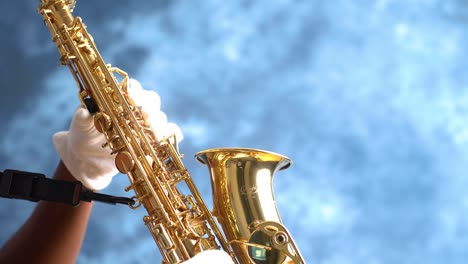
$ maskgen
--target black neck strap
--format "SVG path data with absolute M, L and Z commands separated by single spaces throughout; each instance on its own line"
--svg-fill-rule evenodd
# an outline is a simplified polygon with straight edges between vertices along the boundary
M 82 183 L 78 181 L 68 181 L 51 179 L 42 174 L 15 170 L 5 170 L 2 174 L 0 171 L 0 197 L 15 199 L 21 199 L 36 202 L 41 200 L 64 203 L 76 206 L 82 201 L 90 202 L 91 200 L 112 204 L 120 203 L 121 204 L 132 205 L 136 202 L 129 198 L 112 196 L 93 192 L 83 187 Z

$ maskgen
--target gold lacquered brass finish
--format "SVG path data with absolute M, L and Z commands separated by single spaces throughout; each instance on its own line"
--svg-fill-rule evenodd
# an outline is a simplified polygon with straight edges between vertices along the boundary
M 241 263 L 286 263 L 290 262 L 299 263 L 305 263 L 289 233 L 281 223 L 273 192 L 273 177 L 276 171 L 287 168 L 291 165 L 291 159 L 275 153 L 255 149 L 239 148 L 219 148 L 202 151 L 195 155 L 198 160 L 209 167 L 213 191 L 214 213 L 235 253 Z
M 69 67 L 79 89 L 78 94 L 81 101 L 94 115 L 95 128 L 107 138 L 105 146 L 109 146 L 116 158 L 116 165 L 120 172 L 127 174 L 130 184 L 125 190 L 134 190 L 137 204 L 129 207 L 136 209 L 142 205 L 149 214 L 143 218 L 163 257 L 163 263 L 178 263 L 188 260 L 203 250 L 222 249 L 230 255 L 235 263 L 281 263 L 285 262 L 304 263 L 290 235 L 281 223 L 273 195 L 272 186 L 273 175 L 277 170 L 286 168 L 292 163 L 289 159 L 275 153 L 251 149 L 216 149 L 200 152 L 196 157 L 210 167 L 214 198 L 215 214 L 225 233 L 222 233 L 183 164 L 175 136 L 159 139 L 145 118 L 140 108 L 129 95 L 127 91 L 128 76 L 124 71 L 106 64 L 98 51 L 92 38 L 81 18 L 72 16 L 75 0 L 42 0 L 38 10 L 51 33 L 60 55 L 60 62 Z M 182 192 L 181 184 L 188 189 L 187 193 Z
M 80 100 L 94 115 L 95 126 L 106 138 L 105 146 L 109 146 L 116 158 L 116 165 L 120 172 L 127 174 L 130 184 L 125 190 L 134 190 L 137 205 L 130 207 L 135 210 L 142 204 L 149 214 L 142 219 L 152 235 L 162 254 L 164 263 L 178 263 L 188 260 L 202 251 L 213 249 L 223 249 L 236 260 L 234 255 L 197 189 L 181 160 L 182 156 L 178 151 L 175 136 L 159 139 L 145 118 L 139 107 L 129 95 L 127 91 L 128 77 L 126 73 L 105 63 L 97 49 L 91 35 L 87 32 L 86 27 L 80 18 L 72 16 L 75 0 L 42 0 L 38 10 L 50 32 L 60 54 L 61 63 L 68 66 L 78 86 Z M 180 185 L 186 185 L 187 193 L 181 191 Z

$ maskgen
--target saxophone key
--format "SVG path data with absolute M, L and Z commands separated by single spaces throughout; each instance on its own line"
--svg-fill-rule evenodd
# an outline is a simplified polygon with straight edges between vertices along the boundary
M 108 142 L 107 142 L 102 146 L 105 147 L 106 145 L 110 145 L 109 146 L 112 150 L 111 154 L 115 154 L 121 151 L 125 148 L 125 145 L 120 136 L 116 134 L 113 135 L 112 135 L 108 138 Z
M 127 174 L 132 171 L 135 167 L 135 162 L 132 157 L 130 153 L 127 151 L 120 151 L 122 152 L 118 152 L 115 158 L 115 164 L 118 170 L 122 173 Z
M 105 113 L 101 112 L 98 112 L 98 113 L 94 115 L 94 123 L 95 127 L 99 132 L 103 133 L 109 131 L 112 127 L 112 122 L 110 116 Z

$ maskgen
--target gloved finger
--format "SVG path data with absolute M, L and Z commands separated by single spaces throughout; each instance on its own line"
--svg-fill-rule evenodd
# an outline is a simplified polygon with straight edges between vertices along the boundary
M 110 149 L 106 150 L 102 149 L 100 145 L 87 145 L 86 142 L 74 143 L 71 140 L 71 131 L 62 131 L 54 134 L 53 137 L 53 144 L 62 161 L 75 178 L 84 184 L 88 189 L 95 190 L 100 190 L 108 186 L 112 179 L 118 172 L 115 166 L 115 157 L 110 155 Z
M 127 83 L 127 90 L 129 93 L 132 92 L 138 92 L 144 89 L 143 88 L 141 85 L 138 80 L 131 78 L 130 77 Z
M 76 153 L 90 154 L 95 155 L 98 153 L 104 153 L 101 155 L 109 155 L 111 152 L 110 148 L 102 149 L 102 145 L 106 142 L 104 135 L 95 129 L 93 117 L 91 115 L 88 110 L 82 107 L 78 107 L 75 111 L 73 115 L 72 121 L 69 130 L 56 133 L 53 137 L 53 142 L 58 142 L 64 144 L 65 139 L 67 142 L 65 143 L 72 145 L 71 151 L 74 151 Z
M 67 167 L 70 166 L 69 170 L 76 179 L 83 183 L 83 185 L 90 189 L 95 190 L 100 190 L 108 186 L 112 180 L 115 175 L 117 175 L 118 171 L 115 166 L 115 161 L 113 157 L 109 155 L 100 157 L 96 156 L 78 156 L 68 160 L 73 160 L 73 164 L 67 164 L 64 160 L 64 162 Z
M 149 124 L 153 129 L 158 139 L 162 139 L 165 135 L 165 134 L 164 130 L 167 125 L 167 116 L 164 112 L 160 111 L 156 111 L 158 112 L 154 112 L 149 115 L 148 116 L 147 121 Z
M 173 134 L 175 134 L 177 141 L 179 142 L 183 139 L 183 135 L 180 129 L 176 124 L 172 123 L 168 124 L 166 114 L 160 110 L 161 102 L 159 95 L 156 92 L 144 89 L 138 81 L 134 79 L 129 79 L 127 87 L 127 91 L 129 96 L 133 101 L 135 105 L 140 107 L 144 118 L 152 128 L 155 133 L 157 140 L 160 140 Z
M 176 139 L 178 143 L 182 141 L 184 137 L 183 136 L 182 132 L 180 128 L 177 124 L 170 122 L 169 122 L 166 127 L 165 136 L 168 137 L 172 135 L 175 135 Z
M 75 111 L 73 115 L 72 122 L 71 121 L 70 129 L 75 129 L 79 131 L 83 131 L 83 132 L 92 130 L 94 127 L 93 117 L 91 115 L 88 110 L 82 107 L 78 107 Z
M 161 104 L 161 100 L 159 95 L 155 91 L 147 90 L 143 89 L 141 85 L 138 81 L 134 79 L 130 79 L 127 87 L 128 95 L 132 98 L 134 102 L 137 106 L 141 106 L 145 112 L 149 113 L 160 110 Z
M 111 172 L 95 178 L 87 177 L 76 177 L 83 185 L 89 189 L 94 191 L 98 191 L 103 189 L 107 187 L 111 182 L 113 178 L 118 172 L 117 169 L 115 172 Z M 77 174 L 80 175 L 82 174 Z
M 55 149 L 57 149 L 59 153 L 64 152 L 67 147 L 67 143 L 68 131 L 61 131 L 56 133 L 55 133 L 52 138 L 52 139 Z
M 156 92 L 152 91 L 145 91 L 146 95 L 143 96 L 144 100 L 143 98 L 141 106 L 142 107 L 142 111 L 147 113 L 149 114 L 156 111 L 160 111 L 161 104 L 160 103 L 160 98 L 158 94 Z

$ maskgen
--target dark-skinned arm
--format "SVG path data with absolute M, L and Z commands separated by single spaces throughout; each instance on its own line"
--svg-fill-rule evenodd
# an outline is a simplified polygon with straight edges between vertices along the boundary
M 6 243 L 0 250 L 0 263 L 16 263 L 61 264 L 76 263 L 82 244 L 85 234 L 87 225 L 92 208 L 92 203 L 82 202 L 78 207 L 73 207 L 69 205 L 58 203 L 41 201 L 37 206 L 31 215 L 21 227 Z M 61 161 L 54 172 L 54 179 L 76 181 Z

